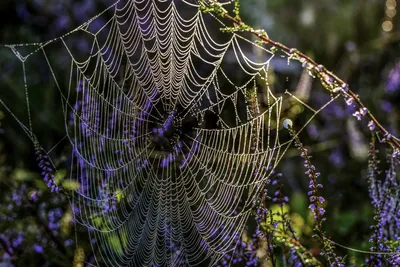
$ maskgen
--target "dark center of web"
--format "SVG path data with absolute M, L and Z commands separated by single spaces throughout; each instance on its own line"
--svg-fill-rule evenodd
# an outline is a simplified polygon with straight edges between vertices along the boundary
M 171 152 L 173 147 L 178 144 L 178 140 L 180 135 L 179 133 L 179 129 L 176 124 L 176 110 L 173 110 L 168 116 L 165 120 L 163 124 L 152 128 L 152 140 L 156 147 L 156 149 L 167 152 Z
M 164 117 L 163 123 L 159 124 L 155 124 L 151 126 L 151 142 L 155 152 L 161 161 L 160 166 L 164 168 L 174 164 L 182 168 L 186 166 L 193 155 L 197 150 L 198 146 L 198 142 L 195 136 L 195 132 L 194 127 L 198 126 L 197 120 L 190 116 L 183 119 L 179 117 L 177 110 L 173 110 Z

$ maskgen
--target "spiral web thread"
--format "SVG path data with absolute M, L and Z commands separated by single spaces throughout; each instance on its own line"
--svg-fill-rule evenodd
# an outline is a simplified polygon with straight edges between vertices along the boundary
M 236 33 L 216 33 L 212 29 L 224 27 L 223 22 L 208 14 L 201 14 L 195 1 L 170 1 L 127 0 L 120 1 L 68 34 L 45 43 L 29 44 L 35 49 L 23 57 L 18 49 L 27 45 L 8 45 L 22 63 L 26 85 L 25 65 L 32 56 L 41 54 L 50 70 L 60 94 L 67 138 L 72 148 L 70 164 L 70 179 L 80 184 L 71 199 L 76 221 L 88 227 L 99 265 L 116 266 L 180 266 L 211 265 L 235 249 L 259 192 L 293 140 L 287 134 L 282 138 L 283 105 L 285 96 L 309 112 L 309 119 L 304 126 L 335 98 L 319 108 L 310 107 L 293 94 L 286 91 L 276 97 L 269 84 L 270 67 L 274 62 L 283 63 L 288 55 L 277 55 L 273 49 L 264 48 Z M 69 73 L 68 86 L 63 86 L 61 80 L 66 77 L 57 76 L 49 54 L 55 46 L 63 48 L 66 60 L 63 76 Z M 70 42 L 75 35 L 90 40 L 89 49 L 76 49 L 76 44 Z M 26 126 L 16 118 L 35 143 L 39 147 L 31 126 Z M 261 107 L 257 98 L 263 89 L 265 98 Z M 25 86 L 30 121 L 30 100 L 27 86 Z M 98 26 L 99 18 L 106 22 Z

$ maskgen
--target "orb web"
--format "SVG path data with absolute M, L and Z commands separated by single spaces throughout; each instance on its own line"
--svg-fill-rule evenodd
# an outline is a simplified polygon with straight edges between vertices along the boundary
M 225 26 L 223 20 L 200 12 L 195 1 L 121 0 L 64 36 L 42 43 L 7 46 L 22 63 L 29 125 L 16 118 L 40 151 L 49 155 L 52 145 L 45 149 L 32 124 L 34 111 L 27 70 L 35 72 L 35 62 L 45 62 L 47 72 L 60 96 L 59 108 L 62 112 L 66 136 L 64 140 L 71 151 L 67 161 L 70 181 L 76 182 L 78 186 L 71 194 L 71 204 L 76 222 L 86 226 L 91 237 L 98 265 L 115 266 L 194 266 L 213 265 L 225 254 L 233 251 L 238 243 L 257 196 L 293 140 L 281 126 L 287 115 L 285 109 L 295 105 L 309 115 L 299 132 L 324 108 L 336 98 L 330 98 L 316 109 L 303 102 L 301 95 L 310 88 L 310 82 L 300 81 L 295 93 L 270 87 L 270 74 L 288 61 L 288 55 L 278 53 L 273 48 L 259 46 L 244 34 L 215 31 Z M 7 103 L 1 100 L 2 104 L 13 114 Z M 61 60 L 62 72 L 57 65 Z M 262 92 L 263 99 L 258 99 Z

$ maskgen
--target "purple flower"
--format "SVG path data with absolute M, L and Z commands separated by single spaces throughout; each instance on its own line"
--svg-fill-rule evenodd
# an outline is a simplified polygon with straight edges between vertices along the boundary
M 323 215 L 325 213 L 325 209 L 323 208 L 319 208 L 318 211 L 319 215 Z
M 368 110 L 364 107 L 362 108 L 360 108 L 360 110 L 353 113 L 353 116 L 357 118 L 357 120 L 361 120 L 363 116 L 364 117 L 367 114 Z
M 354 100 L 352 97 L 350 97 L 346 98 L 345 102 L 346 100 L 346 105 L 349 106 L 351 106 L 353 104 Z
M 390 93 L 391 94 L 397 92 L 400 88 L 400 63 L 397 63 L 390 73 L 389 73 L 386 85 L 386 92 Z
M 362 116 L 365 116 L 366 115 L 368 111 L 367 108 L 364 107 L 359 110 L 361 111 L 359 111 Z
M 381 101 L 381 109 L 385 112 L 389 113 L 393 111 L 393 107 L 392 103 L 388 102 L 390 101 L 383 101 L 385 100 Z
M 389 140 L 393 137 L 392 136 L 388 131 L 384 136 L 384 138 L 382 138 L 381 142 L 384 143 L 387 141 L 391 141 Z
M 356 119 L 357 117 L 357 120 L 361 120 L 362 118 L 362 116 L 359 111 L 355 111 L 357 112 L 353 113 L 353 115 Z
M 35 252 L 42 254 L 44 251 L 43 247 L 37 244 L 34 244 L 34 248 L 33 246 Z
M 376 127 L 374 122 L 372 120 L 368 123 L 368 127 L 370 131 L 375 131 L 375 127 Z
M 396 255 L 395 254 L 393 261 L 394 263 L 400 266 L 400 254 Z
M 333 150 L 329 157 L 329 160 L 334 166 L 339 167 L 343 167 L 344 163 L 343 158 L 343 156 L 340 150 L 341 149 L 337 149 Z
M 13 240 L 12 244 L 14 248 L 15 248 L 19 247 L 22 243 L 24 239 L 23 234 L 24 233 L 19 233 L 16 239 Z

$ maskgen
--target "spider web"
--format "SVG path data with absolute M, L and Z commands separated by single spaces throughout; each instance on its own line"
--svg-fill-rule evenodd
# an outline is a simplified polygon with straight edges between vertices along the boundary
M 43 153 L 49 154 L 57 143 L 47 149 L 39 143 L 40 137 L 35 135 L 32 121 L 35 115 L 28 84 L 29 78 L 27 71 L 29 62 L 44 61 L 54 85 L 58 89 L 66 136 L 71 148 L 70 156 L 66 162 L 69 166 L 69 179 L 79 185 L 70 197 L 76 221 L 88 228 L 98 263 L 109 266 L 179 266 L 212 265 L 224 255 L 233 251 L 238 243 L 257 196 L 293 140 L 282 128 L 282 120 L 289 116 L 287 109 L 295 105 L 306 115 L 299 132 L 325 107 L 336 98 L 330 98 L 322 106 L 312 107 L 305 103 L 304 91 L 308 91 L 312 82 L 310 74 L 305 71 L 294 92 L 289 92 L 285 82 L 280 86 L 270 79 L 274 71 L 285 66 L 301 69 L 299 64 L 291 63 L 288 55 L 278 53 L 272 47 L 260 47 L 243 34 L 223 33 L 216 29 L 224 27 L 224 21 L 210 15 L 201 13 L 195 1 L 121 0 L 66 35 L 43 43 L 39 43 L 7 46 L 22 63 L 29 123 L 24 123 L 0 100 Z M 62 73 L 55 65 L 62 58 Z

